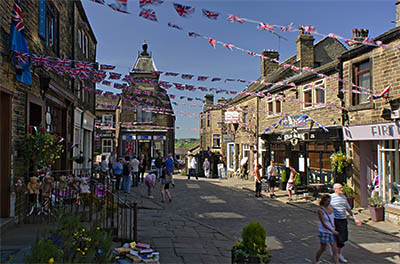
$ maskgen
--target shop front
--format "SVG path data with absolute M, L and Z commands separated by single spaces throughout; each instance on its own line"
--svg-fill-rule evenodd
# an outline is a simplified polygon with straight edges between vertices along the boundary
M 400 210 L 400 128 L 398 123 L 393 122 L 391 123 L 386 123 L 344 127 L 343 130 L 344 139 L 347 143 L 348 149 L 354 160 L 354 176 L 359 183 L 360 197 L 360 205 L 364 207 L 368 206 L 368 198 L 370 195 L 368 187 L 371 183 L 374 176 L 373 171 L 378 170 L 379 180 L 379 194 L 388 206 Z
M 121 145 L 120 154 L 123 156 L 129 155 L 128 156 L 136 155 L 138 156 L 142 154 L 146 157 L 155 157 L 158 151 L 162 154 L 165 158 L 167 154 L 167 145 L 166 147 L 167 135 L 141 135 L 135 134 L 133 135 L 122 135 L 121 140 Z
M 264 142 L 263 160 L 266 167 L 273 159 L 281 176 L 283 171 L 286 171 L 286 175 L 289 175 L 289 163 L 301 176 L 301 183 L 305 185 L 320 184 L 330 186 L 336 181 L 335 176 L 331 169 L 330 156 L 335 152 L 343 149 L 341 128 L 337 127 L 329 127 L 327 133 L 320 129 L 295 129 L 266 134 L 262 134 L 261 138 Z

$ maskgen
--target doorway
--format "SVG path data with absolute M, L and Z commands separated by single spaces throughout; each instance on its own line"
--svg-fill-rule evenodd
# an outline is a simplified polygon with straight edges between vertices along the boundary
M 1 218 L 10 217 L 10 196 L 11 174 L 11 97 L 10 95 L 0 91 L 0 151 L 0 172 L 1 170 L 0 177 L 0 216 Z

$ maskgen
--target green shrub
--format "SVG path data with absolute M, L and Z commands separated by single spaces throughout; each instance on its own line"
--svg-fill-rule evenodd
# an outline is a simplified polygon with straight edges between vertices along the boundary
M 56 262 L 60 262 L 62 258 L 63 252 L 57 248 L 57 246 L 50 240 L 40 240 L 39 242 L 32 247 L 32 255 L 25 258 L 25 263 L 48 263 L 51 258 Z
M 344 184 L 343 187 L 343 192 L 346 197 L 354 197 L 354 191 L 351 187 L 346 184 Z
M 243 228 L 241 236 L 242 236 L 242 241 L 241 245 L 245 251 L 251 254 L 265 253 L 266 247 L 266 232 L 264 226 L 258 222 L 253 222 Z

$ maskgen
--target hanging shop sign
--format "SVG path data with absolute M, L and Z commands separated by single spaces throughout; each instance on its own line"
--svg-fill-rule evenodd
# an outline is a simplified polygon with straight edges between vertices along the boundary
M 400 139 L 400 126 L 396 125 L 398 124 L 393 122 L 391 123 L 386 123 L 366 125 L 357 126 L 343 127 L 343 136 L 345 141 L 350 141 L 373 140 L 389 140 Z
M 153 139 L 156 140 L 166 140 L 166 136 L 153 136 Z
M 140 140 L 151 140 L 152 138 L 152 136 L 150 135 L 147 135 L 143 136 L 137 136 L 137 139 Z
M 226 112 L 225 113 L 225 123 L 239 123 L 239 119 L 240 115 L 238 111 L 228 111 Z
M 224 134 L 223 137 L 223 141 L 226 142 L 233 142 L 234 140 L 233 139 L 233 135 L 229 134 Z

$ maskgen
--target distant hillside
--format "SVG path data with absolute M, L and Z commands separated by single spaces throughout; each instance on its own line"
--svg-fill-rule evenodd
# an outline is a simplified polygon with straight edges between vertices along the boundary
M 185 138 L 181 139 L 175 139 L 175 147 L 181 146 L 183 145 L 187 148 L 189 149 L 199 144 L 199 139 L 195 138 Z

